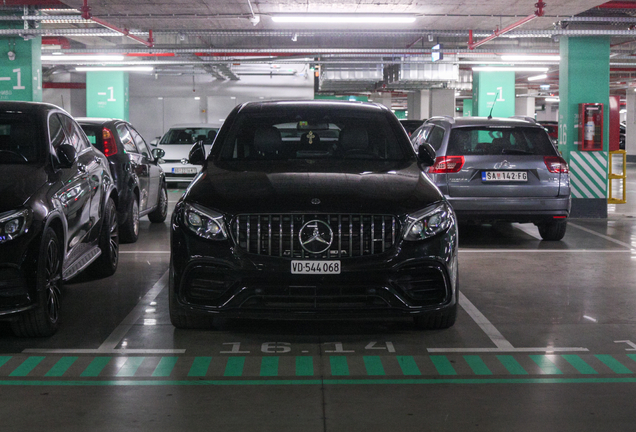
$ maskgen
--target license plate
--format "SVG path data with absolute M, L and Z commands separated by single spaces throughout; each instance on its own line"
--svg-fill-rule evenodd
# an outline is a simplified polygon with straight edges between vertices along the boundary
M 301 261 L 295 260 L 291 262 L 291 274 L 340 274 L 341 268 L 341 264 L 339 260 L 323 261 Z
M 197 168 L 182 167 L 178 167 L 176 168 L 172 168 L 172 173 L 179 174 L 196 174 L 197 172 Z
M 525 182 L 528 180 L 527 176 L 527 172 L 523 171 L 482 171 L 482 181 L 506 181 Z

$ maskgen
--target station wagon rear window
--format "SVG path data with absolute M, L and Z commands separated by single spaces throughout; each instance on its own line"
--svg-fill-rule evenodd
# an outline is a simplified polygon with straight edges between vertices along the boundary
M 557 154 L 545 130 L 531 127 L 507 127 L 503 126 L 493 127 L 482 126 L 484 127 L 475 127 L 457 128 L 452 130 L 449 141 L 447 155 L 459 155 L 463 156 L 480 155 L 538 155 L 545 156 Z

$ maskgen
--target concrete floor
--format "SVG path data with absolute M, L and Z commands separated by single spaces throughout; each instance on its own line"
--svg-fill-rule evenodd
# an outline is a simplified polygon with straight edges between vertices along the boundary
M 409 321 L 375 322 L 284 322 L 224 321 L 216 331 L 177 331 L 170 325 L 167 310 L 168 224 L 152 225 L 144 218 L 139 242 L 122 246 L 119 268 L 115 276 L 98 281 L 82 276 L 65 286 L 61 329 L 54 337 L 43 339 L 15 339 L 6 326 L 0 326 L 0 430 L 7 431 L 233 430 L 286 431 L 633 431 L 636 418 L 633 402 L 636 392 L 636 194 L 630 191 L 636 181 L 628 181 L 628 205 L 610 206 L 608 220 L 572 219 L 563 242 L 541 243 L 535 226 L 514 224 L 460 228 L 460 256 L 461 306 L 455 327 L 441 331 L 417 332 Z M 183 191 L 171 189 L 170 199 L 173 206 Z M 636 179 L 636 164 L 629 164 L 628 178 Z

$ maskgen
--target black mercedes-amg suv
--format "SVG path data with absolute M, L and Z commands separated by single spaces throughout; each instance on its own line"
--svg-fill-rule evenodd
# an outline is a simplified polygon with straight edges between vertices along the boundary
M 413 317 L 420 328 L 445 328 L 455 324 L 458 297 L 457 228 L 454 211 L 422 170 L 434 163 L 435 151 L 425 144 L 416 155 L 402 126 L 388 108 L 377 104 L 312 101 L 283 101 L 242 104 L 232 111 L 221 128 L 209 155 L 205 156 L 202 143 L 195 144 L 190 153 L 190 162 L 204 166 L 175 208 L 171 223 L 170 315 L 173 325 L 179 328 L 208 327 L 215 316 L 271 318 Z

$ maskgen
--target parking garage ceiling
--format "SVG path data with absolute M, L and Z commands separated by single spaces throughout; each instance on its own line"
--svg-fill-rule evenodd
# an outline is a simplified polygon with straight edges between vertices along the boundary
M 470 70 L 476 64 L 501 64 L 501 54 L 558 54 L 560 36 L 606 35 L 612 38 L 612 90 L 619 91 L 629 87 L 636 78 L 636 1 L 614 1 L 602 4 L 597 0 L 547 0 L 543 6 L 533 0 L 438 0 L 428 1 L 396 0 L 373 1 L 357 0 L 335 1 L 247 0 L 209 1 L 201 0 L 137 1 L 35 0 L 4 0 L 2 20 L 21 28 L 0 30 L 0 34 L 21 36 L 40 35 L 44 37 L 43 54 L 118 53 L 126 55 L 124 63 L 153 65 L 155 74 L 182 69 L 182 73 L 209 74 L 220 80 L 238 80 L 241 67 L 254 62 L 265 72 L 274 65 L 296 62 L 322 66 L 323 70 L 354 71 L 365 79 L 343 81 L 329 90 L 339 93 L 369 92 L 380 88 L 395 91 L 407 91 L 419 88 L 449 87 L 468 90 Z M 442 80 L 387 84 L 386 77 L 378 81 L 374 73 L 391 65 L 430 64 L 431 47 L 442 43 L 444 59 L 437 64 L 459 64 L 461 86 Z M 290 14 L 371 14 L 375 16 L 404 16 L 414 18 L 412 23 L 389 24 L 279 23 L 272 18 Z M 473 41 L 478 41 L 532 16 L 537 16 L 474 49 L 469 49 L 469 35 L 472 31 Z M 45 75 L 69 69 L 82 62 L 54 61 L 43 61 Z M 550 68 L 548 75 L 554 92 L 558 83 L 558 61 L 540 61 Z M 518 83 L 528 86 L 525 74 L 519 74 Z

